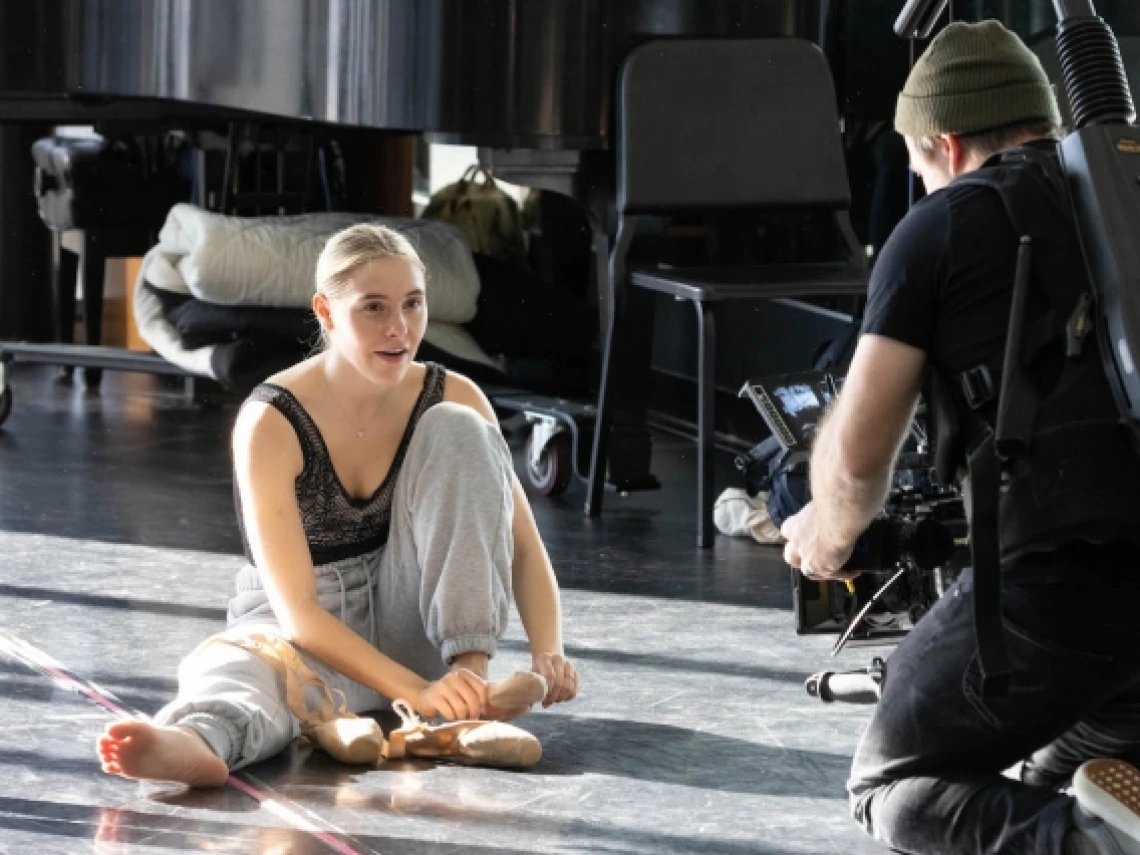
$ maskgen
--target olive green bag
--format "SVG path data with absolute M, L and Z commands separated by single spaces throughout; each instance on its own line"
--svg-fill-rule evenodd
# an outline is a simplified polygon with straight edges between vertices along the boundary
M 434 194 L 422 214 L 422 218 L 439 220 L 457 227 L 464 234 L 473 252 L 493 256 L 507 261 L 520 262 L 524 259 L 525 253 L 520 215 L 516 202 L 498 186 L 493 177 L 482 167 L 473 164 L 458 181 L 442 188 Z

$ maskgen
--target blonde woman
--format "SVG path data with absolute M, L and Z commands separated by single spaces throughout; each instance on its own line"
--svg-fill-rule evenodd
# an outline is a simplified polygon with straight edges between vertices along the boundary
M 237 505 L 249 565 L 238 573 L 226 638 L 280 638 L 353 714 L 399 699 L 421 716 L 452 720 L 515 717 L 526 708 L 496 709 L 488 701 L 488 663 L 505 628 L 513 595 L 532 651 L 533 670 L 546 680 L 544 707 L 576 697 L 578 672 L 563 655 L 559 595 L 553 571 L 489 403 L 473 383 L 436 365 L 414 362 L 428 316 L 424 265 L 405 238 L 384 226 L 356 225 L 330 238 L 318 261 L 313 307 L 322 327 L 326 349 L 256 388 L 238 414 L 233 437 Z M 300 732 L 281 670 L 247 644 L 206 644 L 182 662 L 178 697 L 150 723 L 130 719 L 109 725 L 97 747 L 104 771 L 130 778 L 174 781 L 194 786 L 220 785 L 230 771 L 277 754 Z

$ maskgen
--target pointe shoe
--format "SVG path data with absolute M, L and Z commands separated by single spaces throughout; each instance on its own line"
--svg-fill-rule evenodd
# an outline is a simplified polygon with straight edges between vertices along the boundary
M 214 640 L 239 646 L 261 657 L 284 676 L 286 684 L 286 704 L 299 722 L 302 735 L 336 759 L 351 765 L 373 765 L 383 761 L 388 756 L 388 745 L 377 722 L 369 717 L 359 717 L 349 712 L 342 692 L 331 693 L 324 680 L 307 666 L 292 645 L 280 638 L 265 634 L 217 636 Z M 306 700 L 306 689 L 313 689 L 321 704 L 315 709 Z
M 374 719 L 366 717 L 341 717 L 302 729 L 304 735 L 312 742 L 343 763 L 353 765 L 373 765 L 382 762 L 388 754 L 387 743 L 380 727 Z
M 422 721 L 404 700 L 393 701 L 393 708 L 403 721 L 402 726 L 388 734 L 388 757 L 393 760 L 409 757 L 446 760 L 462 764 L 503 768 L 529 768 L 540 762 L 542 750 L 537 738 L 515 726 L 501 722 L 478 720 L 465 720 L 430 726 Z
M 544 699 L 547 692 L 547 685 L 543 676 L 534 672 L 516 671 L 508 677 L 491 685 L 489 689 L 489 704 L 499 709 L 512 709 L 530 707 Z

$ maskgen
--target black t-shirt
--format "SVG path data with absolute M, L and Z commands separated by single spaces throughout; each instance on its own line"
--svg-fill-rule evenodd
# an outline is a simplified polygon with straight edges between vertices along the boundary
M 977 365 L 993 365 L 1005 351 L 1019 239 L 998 194 L 989 188 L 958 181 L 924 199 L 911 210 L 888 239 L 872 273 L 863 331 L 888 337 L 925 351 L 929 364 L 948 380 Z M 1140 541 L 1136 524 L 1140 507 L 1140 462 L 1121 424 L 1097 355 L 1089 355 L 1082 368 L 1063 375 L 1064 349 L 1059 338 L 1044 346 L 1029 369 L 1030 379 L 1038 388 L 1037 414 L 1026 467 L 1017 470 L 1001 496 L 1001 548 L 1004 561 L 1080 538 L 1100 543 L 1122 537 Z M 1036 225 L 1033 276 L 1058 276 L 1048 284 L 1087 285 L 1074 226 L 1065 211 L 1057 209 L 1057 221 L 1044 215 Z M 1025 329 L 1032 329 L 1045 311 L 1046 280 L 1031 280 L 1025 310 Z M 997 416 L 992 404 L 980 414 L 987 421 Z M 958 456 L 964 449 L 947 446 L 937 450 Z M 1041 205 L 1053 205 L 1057 201 L 1042 195 Z
M 987 361 L 1004 350 L 1019 240 L 997 194 L 985 187 L 953 184 L 922 199 L 897 226 L 884 246 L 871 275 L 868 300 L 862 331 L 894 339 L 925 351 L 931 363 L 955 374 Z

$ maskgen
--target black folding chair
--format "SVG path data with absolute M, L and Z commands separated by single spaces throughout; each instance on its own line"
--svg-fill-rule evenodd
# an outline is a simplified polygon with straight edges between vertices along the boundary
M 645 321 L 630 313 L 628 285 L 693 302 L 698 318 L 698 544 L 705 547 L 712 545 L 715 327 L 711 304 L 723 301 L 865 294 L 867 279 L 866 257 L 853 232 L 848 214 L 850 196 L 833 85 L 826 59 L 816 45 L 796 38 L 755 40 L 691 39 L 650 42 L 635 49 L 622 64 L 617 96 L 617 209 L 620 219 L 610 265 L 602 374 L 591 476 L 590 513 L 599 512 L 609 442 L 620 377 L 629 376 L 631 326 Z M 640 216 L 743 211 L 830 211 L 849 253 L 848 260 L 727 267 L 686 268 L 626 265 Z M 648 348 L 643 344 L 640 357 L 648 361 Z

